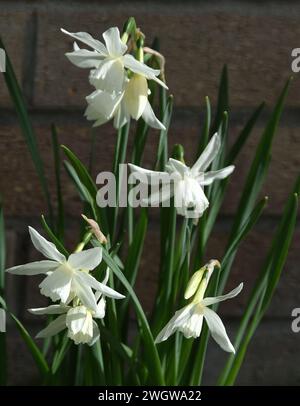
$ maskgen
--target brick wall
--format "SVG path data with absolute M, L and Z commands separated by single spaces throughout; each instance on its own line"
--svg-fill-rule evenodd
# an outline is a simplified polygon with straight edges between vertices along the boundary
M 187 161 L 191 158 L 199 132 L 204 96 L 209 95 L 214 106 L 216 99 L 218 81 L 223 64 L 228 63 L 230 83 L 231 113 L 230 118 L 230 136 L 233 140 L 253 109 L 263 100 L 267 103 L 267 107 L 238 163 L 230 185 L 230 192 L 222 210 L 222 215 L 209 245 L 209 255 L 216 257 L 221 255 L 244 177 L 256 144 L 273 105 L 286 79 L 291 73 L 291 50 L 300 46 L 300 5 L 293 1 L 280 2 L 222 1 L 185 1 L 63 1 L 0 1 L 0 33 L 5 43 L 25 93 L 44 160 L 54 202 L 55 190 L 52 161 L 50 157 L 50 124 L 56 123 L 59 130 L 59 141 L 68 145 L 86 162 L 89 152 L 90 125 L 81 117 L 85 106 L 84 98 L 90 91 L 86 78 L 87 72 L 71 65 L 64 56 L 72 41 L 59 32 L 59 28 L 63 27 L 71 31 L 88 31 L 97 36 L 107 28 L 114 25 L 121 27 L 128 16 L 134 15 L 150 42 L 156 34 L 160 37 L 162 53 L 167 57 L 166 69 L 168 85 L 175 98 L 175 114 L 170 131 L 172 143 L 181 142 L 187 150 Z M 222 311 L 230 326 L 230 332 L 234 331 L 237 316 L 241 314 L 249 288 L 258 272 L 280 213 L 300 166 L 300 79 L 295 75 L 274 147 L 271 169 L 263 192 L 270 197 L 269 207 L 256 229 L 243 245 L 234 265 L 229 287 L 236 286 L 242 279 L 246 285 L 245 294 L 222 307 Z M 0 190 L 4 200 L 7 229 L 8 265 L 17 264 L 36 257 L 28 243 L 27 224 L 38 225 L 40 213 L 46 212 L 46 208 L 28 151 L 20 132 L 3 79 L 0 75 Z M 295 356 L 300 350 L 300 336 L 292 333 L 290 327 L 292 309 L 300 305 L 299 289 L 300 227 L 298 227 L 280 285 L 266 319 L 253 340 L 238 382 L 242 384 L 300 384 L 300 370 L 295 366 Z M 23 309 L 41 303 L 34 280 L 8 277 L 9 299 L 13 308 L 34 331 L 37 327 L 35 319 L 24 313 Z M 142 263 L 143 274 L 137 285 L 139 295 L 148 310 L 151 306 L 151 295 L 146 294 L 144 286 L 155 286 L 157 262 L 152 254 L 159 237 L 156 218 L 151 223 L 146 245 L 152 249 L 151 255 L 146 248 Z M 10 327 L 9 348 L 13 372 L 11 383 L 24 384 L 34 382 L 34 368 L 19 339 Z M 110 124 L 97 129 L 95 173 L 110 168 L 115 140 L 115 134 Z M 64 195 L 68 217 L 69 235 L 73 235 L 82 209 L 76 193 L 64 175 Z M 221 364 L 224 356 L 218 348 L 211 346 L 206 374 L 206 381 L 213 384 L 217 365 Z M 147 159 L 151 158 L 151 150 L 157 143 L 157 132 L 152 132 L 152 141 L 147 150 Z

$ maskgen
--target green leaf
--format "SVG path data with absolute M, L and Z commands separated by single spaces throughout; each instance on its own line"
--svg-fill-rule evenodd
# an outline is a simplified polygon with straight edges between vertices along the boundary
M 67 334 L 65 334 L 62 339 L 59 346 L 58 350 L 56 351 L 54 355 L 51 370 L 53 375 L 54 374 L 58 371 L 58 370 L 64 359 L 70 347 L 71 343 L 70 339 L 68 338 Z
M 92 197 L 95 198 L 97 193 L 97 188 L 93 180 L 89 174 L 87 169 L 86 168 L 73 152 L 68 148 L 66 146 L 62 145 L 61 147 L 72 165 L 77 174 L 78 177 L 82 183 L 87 189 Z
M 241 364 L 246 353 L 247 347 L 254 332 L 267 309 L 279 280 L 288 252 L 296 222 L 297 212 L 297 205 L 298 199 L 297 194 L 300 190 L 300 176 L 286 205 L 285 210 L 280 223 L 277 229 L 269 252 L 267 256 L 263 267 L 249 298 L 248 303 L 239 327 L 235 341 L 235 346 L 237 353 L 236 357 L 230 356 L 219 379 L 219 384 L 224 385 L 228 385 L 233 384 L 239 371 Z M 249 324 L 251 317 L 253 317 L 250 326 Z M 256 307 L 256 312 L 253 316 Z
M 71 150 L 66 147 L 62 145 L 62 147 L 74 170 L 72 174 L 74 182 L 77 178 L 74 177 L 74 171 L 75 171 L 78 178 L 80 182 L 84 187 L 80 187 L 78 181 L 76 184 L 80 191 L 90 204 L 94 214 L 96 221 L 100 224 L 100 228 L 106 236 L 108 233 L 108 228 L 106 211 L 104 208 L 100 209 L 97 205 L 96 202 L 97 188 L 87 169 Z M 88 190 L 88 194 L 84 192 L 84 188 Z M 68 173 L 71 174 L 70 167 Z
M 212 126 L 211 133 L 211 135 L 218 131 L 222 121 L 224 112 L 228 112 L 229 110 L 229 106 L 228 85 L 228 74 L 227 67 L 228 66 L 224 65 L 221 75 L 221 76 L 218 95 L 218 101 L 216 114 L 214 122 Z
M 100 326 L 100 328 L 101 338 L 107 342 L 111 347 L 111 349 L 117 353 L 124 361 L 132 362 L 132 357 L 133 353 L 131 349 L 126 345 L 125 344 L 120 342 L 108 329 L 103 326 Z
M 136 226 L 134 231 L 134 235 L 132 243 L 129 248 L 127 258 L 125 263 L 124 274 L 128 281 L 132 287 L 135 285 L 137 274 L 143 249 L 145 237 L 147 229 L 148 221 L 147 209 L 142 207 L 141 211 L 140 218 Z M 122 301 L 121 306 L 121 320 L 127 328 L 127 321 L 124 319 L 125 315 L 129 316 L 127 312 L 128 308 L 129 297 Z
M 64 233 L 64 207 L 62 194 L 61 181 L 60 170 L 61 172 L 61 163 L 60 150 L 58 142 L 57 134 L 57 130 L 54 124 L 52 124 L 51 129 L 54 160 L 55 175 L 57 196 L 58 208 L 57 224 L 56 226 L 58 237 L 63 241 Z
M 18 116 L 21 129 L 26 142 L 38 176 L 39 178 L 43 193 L 47 202 L 51 224 L 53 219 L 53 213 L 50 196 L 46 179 L 42 160 L 40 155 L 36 138 L 28 113 L 25 100 L 15 74 L 9 57 L 5 47 L 1 39 L 0 40 L 0 48 L 4 48 L 6 55 L 6 72 L 3 73 L 6 84 Z
M 50 228 L 46 221 L 44 216 L 42 214 L 41 218 L 41 222 L 44 229 L 53 243 L 54 243 L 56 247 L 61 253 L 67 257 L 70 255 L 64 246 L 56 236 Z
M 23 340 L 31 354 L 34 360 L 36 365 L 44 378 L 46 378 L 49 373 L 49 367 L 45 358 L 40 350 L 34 342 L 27 330 L 25 328 L 19 320 L 14 315 L 10 313 L 10 315 L 14 321 L 19 332 Z
M 130 296 L 141 327 L 141 335 L 143 339 L 144 343 L 145 356 L 147 359 L 148 365 L 150 372 L 149 379 L 151 384 L 155 384 L 164 385 L 164 379 L 161 365 L 159 357 L 148 322 L 144 312 L 138 299 L 130 284 L 127 280 L 124 275 L 118 267 L 105 248 L 103 248 L 103 258 L 108 266 L 124 286 Z M 97 241 L 95 241 L 95 245 L 99 245 Z
M 204 150 L 204 149 L 208 143 L 210 130 L 211 122 L 211 107 L 209 99 L 207 95 L 205 98 L 206 112 L 204 123 L 199 142 L 197 152 L 195 159 L 195 161 L 196 161 Z
M 125 264 L 124 274 L 128 280 L 132 287 L 134 285 L 135 281 L 140 262 L 145 237 L 147 229 L 148 221 L 147 209 L 142 207 L 139 220 L 135 228 L 133 241 L 128 251 L 128 255 Z
M 226 159 L 227 165 L 231 164 L 235 161 L 239 154 L 249 137 L 265 105 L 265 103 L 261 103 L 258 107 L 253 113 L 240 133 L 237 139 L 231 148 L 231 149 L 228 154 L 227 161 Z
M 239 231 L 235 236 L 226 249 L 226 253 L 222 261 L 222 267 L 225 267 L 234 253 L 237 249 L 240 243 L 251 230 L 258 220 L 262 213 L 268 200 L 268 197 L 265 197 L 258 203 L 252 212 Z
M 171 121 L 173 106 L 174 101 L 173 96 L 169 96 L 164 110 L 163 115 L 162 122 L 166 128 L 165 130 L 160 130 L 159 144 L 158 145 L 157 155 L 155 167 L 156 170 L 164 170 L 168 157 L 168 133 Z
M 263 133 L 248 175 L 245 184 L 242 195 L 240 200 L 232 230 L 231 236 L 240 228 L 247 217 L 253 206 L 260 190 L 264 179 L 266 175 L 270 160 L 270 154 L 272 143 L 279 121 L 283 109 L 283 105 L 289 88 L 290 80 L 288 80 L 278 100 L 273 112 Z

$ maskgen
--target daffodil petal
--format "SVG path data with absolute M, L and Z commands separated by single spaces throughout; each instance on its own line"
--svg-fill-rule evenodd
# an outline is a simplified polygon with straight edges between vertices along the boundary
M 66 34 L 75 39 L 78 40 L 87 45 L 98 52 L 103 56 L 107 56 L 108 53 L 106 48 L 103 43 L 98 40 L 94 39 L 91 35 L 85 32 L 81 32 L 73 33 L 69 32 L 66 30 L 61 28 L 61 31 Z
M 51 305 L 47 307 L 43 308 L 38 308 L 28 309 L 29 312 L 35 315 L 57 314 L 63 314 L 67 312 L 69 308 L 71 307 L 62 305 L 58 304 L 60 305 Z
M 164 203 L 170 200 L 173 193 L 171 184 L 164 184 L 158 191 L 151 193 L 151 194 L 148 199 L 143 199 L 142 202 L 146 204 L 150 204 L 150 206 L 154 206 L 159 204 L 160 203 Z
M 213 181 L 220 179 L 223 179 L 227 177 L 233 172 L 235 168 L 234 165 L 230 165 L 230 166 L 224 168 L 216 171 L 212 171 L 205 173 L 204 172 L 203 180 L 201 179 L 199 183 L 204 186 L 210 185 Z
M 85 49 L 81 49 L 78 47 L 79 48 L 71 52 L 69 52 L 65 54 L 71 63 L 78 67 L 83 68 L 96 68 L 98 67 L 100 62 L 103 60 L 103 56 L 98 53 L 99 52 L 94 51 L 90 51 Z
M 193 304 L 190 304 L 175 312 L 175 314 L 161 331 L 158 335 L 155 340 L 155 344 L 166 340 L 178 329 L 180 325 L 186 321 L 190 316 L 194 306 Z
M 50 298 L 55 302 L 59 297 L 63 303 L 67 302 L 70 292 L 71 288 L 72 276 L 66 272 L 64 272 L 58 268 L 58 269 L 48 276 L 41 282 L 39 286 L 42 294 Z
M 195 175 L 200 171 L 204 172 L 211 163 L 216 157 L 219 152 L 221 145 L 221 141 L 220 137 L 218 133 L 215 133 L 212 137 L 205 149 L 191 169 L 192 173 Z
M 86 282 L 83 277 L 81 279 L 82 274 L 86 273 L 82 271 L 78 271 L 77 270 L 75 279 L 73 280 L 72 289 L 76 294 L 77 297 L 79 298 L 83 305 L 92 310 L 96 312 L 97 310 L 97 304 L 95 296 L 92 289 L 90 285 L 86 284 Z
M 99 328 L 96 322 L 94 320 L 93 322 L 93 335 L 91 339 L 88 343 L 89 346 L 92 346 L 98 341 L 100 337 L 100 333 Z
M 118 93 L 122 92 L 124 86 L 125 78 L 125 74 L 124 67 L 120 59 L 105 59 L 104 61 L 99 63 L 97 69 L 93 69 L 90 74 L 89 79 L 90 83 L 98 89 L 105 91 L 109 93 Z
M 130 116 L 126 109 L 124 104 L 122 100 L 121 102 L 118 106 L 115 112 L 114 118 L 114 122 L 113 124 L 116 129 L 118 129 L 120 128 L 130 121 Z
M 61 263 L 65 262 L 66 259 L 64 255 L 59 252 L 54 244 L 48 241 L 42 236 L 32 227 L 29 226 L 29 231 L 32 242 L 35 248 L 46 257 L 50 259 Z
M 169 173 L 176 172 L 177 172 L 182 176 L 183 176 L 188 173 L 189 169 L 184 163 L 178 160 L 171 158 L 170 157 L 166 165 L 166 169 L 167 169 Z
M 243 288 L 243 283 L 241 283 L 234 289 L 228 293 L 227 294 L 215 297 L 207 297 L 203 299 L 202 304 L 205 306 L 209 306 L 213 304 L 227 300 L 235 297 L 240 293 Z
M 156 77 L 160 74 L 160 70 L 154 69 L 150 67 L 145 64 L 140 62 L 131 55 L 127 54 L 123 56 L 123 60 L 125 67 L 129 69 L 133 72 L 143 76 L 148 79 L 156 81 L 159 84 L 163 87 L 167 89 L 168 89 L 167 85 L 164 82 Z
M 106 47 L 108 52 L 110 56 L 116 57 L 120 57 L 121 56 L 126 52 L 127 48 L 127 46 L 121 41 L 119 29 L 116 27 L 111 27 L 102 34 L 105 41 Z
M 141 181 L 143 183 L 147 183 L 149 182 L 153 184 L 153 183 L 160 184 L 169 184 L 170 182 L 170 177 L 168 173 L 166 172 L 154 171 L 147 169 L 141 167 L 130 163 L 128 165 L 133 176 L 136 174 L 137 179 Z
M 31 276 L 41 274 L 46 274 L 50 271 L 54 271 L 60 264 L 55 261 L 47 260 L 42 260 L 44 261 L 40 261 L 32 262 L 27 264 L 15 266 L 10 268 L 6 269 L 6 272 L 17 275 L 26 275 Z
M 66 315 L 64 314 L 65 315 L 61 315 L 54 320 L 55 321 L 50 322 L 48 326 L 37 334 L 36 337 L 37 338 L 45 338 L 50 337 L 57 334 L 66 328 Z
M 147 102 L 143 111 L 142 116 L 142 117 L 146 123 L 147 124 L 152 128 L 158 129 L 161 130 L 166 130 L 165 126 L 161 123 L 155 115 L 150 103 L 149 103 L 148 99 Z
M 210 308 L 204 307 L 203 309 L 203 313 L 209 329 L 211 334 L 214 339 L 220 346 L 224 351 L 235 353 L 235 350 L 227 335 L 226 330 L 222 321 L 218 315 L 212 310 Z
M 68 261 L 67 261 L 71 268 L 75 270 L 81 269 L 92 270 L 98 266 L 101 263 L 102 259 L 102 248 L 100 247 L 94 247 L 96 248 L 91 248 L 83 251 L 74 253 L 69 256 Z
M 125 296 L 121 294 L 109 287 L 102 283 L 98 281 L 92 276 L 86 273 L 81 271 L 77 271 L 76 273 L 76 277 L 77 277 L 81 280 L 83 284 L 89 286 L 97 291 L 99 291 L 106 296 L 109 297 L 116 299 L 121 299 L 125 297 Z

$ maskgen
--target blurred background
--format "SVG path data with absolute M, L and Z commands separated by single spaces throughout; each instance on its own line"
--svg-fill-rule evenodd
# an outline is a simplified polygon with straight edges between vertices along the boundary
M 7 49 L 26 97 L 44 161 L 54 204 L 56 199 L 50 132 L 51 123 L 57 124 L 59 142 L 67 145 L 87 164 L 90 155 L 91 124 L 84 119 L 85 96 L 91 93 L 86 70 L 81 70 L 70 64 L 63 54 L 71 49 L 72 40 L 60 32 L 61 26 L 72 32 L 87 31 L 97 38 L 110 26 L 121 27 L 129 16 L 135 16 L 138 25 L 146 35 L 146 41 L 149 46 L 156 35 L 160 38 L 160 50 L 166 58 L 166 77 L 170 92 L 174 95 L 175 109 L 170 131 L 170 144 L 182 143 L 186 151 L 186 162 L 191 164 L 200 132 L 204 108 L 204 98 L 207 94 L 215 107 L 219 79 L 224 63 L 228 66 L 230 89 L 229 133 L 232 142 L 253 111 L 263 101 L 267 102 L 264 111 L 237 164 L 220 217 L 210 242 L 207 257 L 221 258 L 243 182 L 260 135 L 286 79 L 291 75 L 292 49 L 300 46 L 300 3 L 295 1 L 160 1 L 26 1 L 0 0 L 0 33 Z M 262 192 L 269 197 L 269 205 L 262 218 L 244 243 L 235 261 L 227 291 L 243 280 L 246 288 L 236 300 L 225 302 L 220 311 L 228 326 L 229 336 L 233 337 L 237 318 L 242 314 L 247 295 L 262 263 L 280 214 L 300 167 L 300 81 L 295 74 L 274 146 L 269 176 Z M 46 206 L 37 177 L 2 76 L 0 74 L 0 189 L 4 202 L 7 233 L 8 267 L 38 258 L 30 244 L 27 229 L 28 224 L 39 228 L 39 215 L 46 212 Z M 300 306 L 300 228 L 298 224 L 288 260 L 279 287 L 267 316 L 255 334 L 237 383 L 245 385 L 300 385 L 300 370 L 298 360 L 300 349 L 300 335 L 291 331 L 292 309 Z M 147 310 L 151 308 L 159 261 L 159 235 L 157 214 L 153 210 L 137 287 L 138 295 Z M 44 305 L 37 288 L 38 280 L 34 278 L 7 277 L 7 298 L 11 307 L 33 333 L 40 328 L 37 319 L 26 312 L 26 308 Z M 14 328 L 10 327 L 8 336 L 10 384 L 26 385 L 35 382 L 37 372 L 29 355 Z M 110 123 L 96 129 L 94 177 L 101 170 L 111 170 L 116 135 Z M 64 173 L 64 199 L 68 217 L 68 247 L 75 245 L 79 219 L 82 210 L 80 201 L 72 184 Z M 214 384 L 226 355 L 211 341 L 203 383 Z M 144 166 L 151 165 L 159 134 L 155 130 L 149 134 Z

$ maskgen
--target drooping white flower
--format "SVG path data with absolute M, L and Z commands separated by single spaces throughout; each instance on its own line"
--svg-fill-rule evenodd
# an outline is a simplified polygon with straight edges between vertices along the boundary
M 171 319 L 158 335 L 155 341 L 157 343 L 167 340 L 171 335 L 177 331 L 181 331 L 186 338 L 196 338 L 200 336 L 202 330 L 203 318 L 205 319 L 211 334 L 214 339 L 224 351 L 235 353 L 235 350 L 227 334 L 223 323 L 219 316 L 211 309 L 208 306 L 225 300 L 233 298 L 239 294 L 243 287 L 243 283 L 227 294 L 220 296 L 203 298 L 210 278 L 215 266 L 217 266 L 217 261 L 211 260 L 206 266 L 202 268 L 194 274 L 189 284 L 185 293 L 185 299 L 189 299 L 193 297 L 192 301 L 181 309 L 177 311 Z
M 100 41 L 93 38 L 90 34 L 83 32 L 71 33 L 61 28 L 62 32 L 89 46 L 93 50 L 80 49 L 76 42 L 74 44 L 74 51 L 66 54 L 69 60 L 75 65 L 82 68 L 93 68 L 93 80 L 97 80 L 98 84 L 96 87 L 108 92 L 109 93 L 117 93 L 122 91 L 126 77 L 125 68 L 129 69 L 132 72 L 141 75 L 147 79 L 155 81 L 167 89 L 167 86 L 157 77 L 161 70 L 153 69 L 137 60 L 131 54 L 126 54 L 127 50 L 127 46 L 121 41 L 120 34 L 118 27 L 111 27 L 102 34 L 105 42 L 105 45 Z
M 178 214 L 191 218 L 197 219 L 202 216 L 204 212 L 209 206 L 209 202 L 204 193 L 203 187 L 209 185 L 214 181 L 218 179 L 223 179 L 230 175 L 234 170 L 234 166 L 232 165 L 216 171 L 211 171 L 205 172 L 219 152 L 221 146 L 221 142 L 219 134 L 215 133 L 205 149 L 194 165 L 190 168 L 180 161 L 170 158 L 165 168 L 165 172 L 160 172 L 148 170 L 132 164 L 129 164 L 132 174 L 136 176 L 141 182 L 146 182 L 155 184 L 162 183 L 162 188 L 151 194 L 149 198 L 144 200 L 145 203 L 155 204 L 170 201 L 171 197 L 174 196 L 174 203 Z
M 57 334 L 67 328 L 68 330 L 68 337 L 73 340 L 77 344 L 86 344 L 93 345 L 98 340 L 100 335 L 98 326 L 94 319 L 101 319 L 105 317 L 105 295 L 102 290 L 95 293 L 96 305 L 96 309 L 91 309 L 81 304 L 76 296 L 73 301 L 73 306 L 64 304 L 52 305 L 44 308 L 30 309 L 29 310 L 32 314 L 39 315 L 59 315 L 56 319 L 49 323 L 47 327 L 38 333 L 37 338 L 46 338 Z M 126 297 L 111 289 L 114 293 L 114 298 L 121 299 Z M 107 284 L 109 274 L 109 270 L 107 269 L 106 277 L 102 282 L 103 286 Z
M 54 301 L 61 300 L 62 304 L 67 304 L 76 296 L 79 298 L 83 305 L 96 311 L 97 305 L 93 290 L 101 292 L 107 296 L 114 298 L 120 298 L 120 295 L 112 289 L 96 280 L 89 272 L 98 266 L 102 259 L 102 249 L 98 247 L 71 254 L 68 259 L 61 253 L 57 249 L 54 244 L 48 241 L 43 237 L 33 228 L 29 226 L 29 231 L 33 245 L 40 252 L 48 259 L 17 266 L 7 269 L 6 271 L 13 274 L 22 275 L 34 275 L 43 274 L 47 275 L 45 279 L 39 285 L 41 293 Z
M 117 27 L 112 27 L 103 33 L 104 40 L 106 45 L 94 39 L 88 33 L 70 33 L 62 29 L 63 32 L 91 47 L 93 51 L 79 48 L 76 42 L 74 44 L 74 51 L 66 54 L 70 61 L 77 66 L 84 68 L 92 68 L 89 78 L 90 83 L 97 89 L 86 98 L 88 105 L 85 114 L 88 120 L 95 121 L 94 126 L 99 126 L 114 118 L 114 124 L 115 128 L 120 128 L 129 121 L 130 117 L 136 120 L 142 117 L 147 124 L 152 127 L 158 129 L 165 129 L 164 125 L 157 119 L 148 100 L 148 94 L 149 92 L 147 80 L 154 80 L 163 87 L 167 88 L 164 82 L 157 77 L 160 73 L 160 70 L 154 69 L 137 60 L 130 54 L 125 54 L 127 50 L 127 46 L 121 40 L 119 31 Z M 125 69 L 131 72 L 131 76 L 129 78 Z
M 88 106 L 85 112 L 86 118 L 91 121 L 95 121 L 94 126 L 98 126 L 103 124 L 112 119 L 114 119 L 114 127 L 119 128 L 128 122 L 129 122 L 130 118 L 137 120 L 141 117 L 151 127 L 157 129 L 165 129 L 165 127 L 157 118 L 148 99 L 148 93 L 149 91 L 147 81 L 145 77 L 135 73 L 131 78 L 125 80 L 124 90 L 120 93 L 110 93 L 104 90 L 97 88 L 93 93 L 86 97 Z M 95 81 L 92 82 L 96 85 Z

